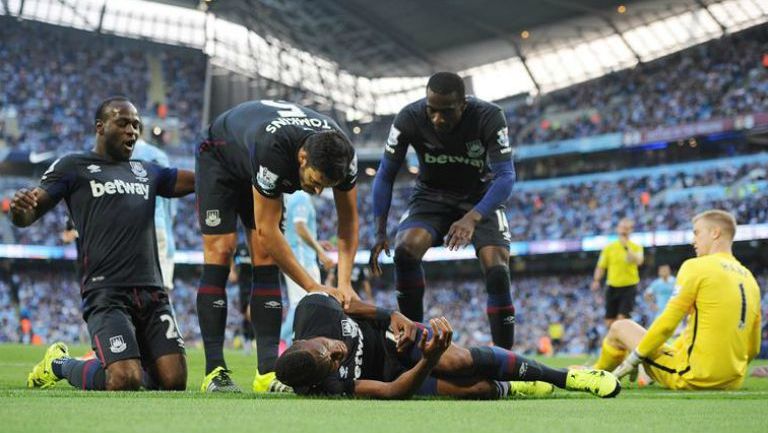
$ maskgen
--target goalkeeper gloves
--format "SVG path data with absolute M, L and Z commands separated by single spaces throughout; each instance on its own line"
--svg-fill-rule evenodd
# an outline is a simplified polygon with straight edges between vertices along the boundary
M 642 361 L 642 359 L 635 349 L 633 350 L 627 358 L 613 371 L 613 375 L 618 379 L 620 379 L 627 375 L 636 375 L 636 373 L 638 366 Z

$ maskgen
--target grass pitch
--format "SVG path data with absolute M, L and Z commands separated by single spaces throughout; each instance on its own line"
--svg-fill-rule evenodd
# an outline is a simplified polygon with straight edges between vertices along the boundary
M 253 356 L 229 350 L 226 355 L 235 380 L 246 392 L 240 395 L 209 395 L 198 392 L 203 372 L 203 355 L 200 349 L 191 349 L 188 353 L 190 372 L 188 391 L 175 393 L 149 392 L 84 392 L 73 389 L 64 380 L 52 390 L 28 390 L 25 386 L 26 376 L 31 367 L 42 358 L 45 348 L 15 345 L 0 345 L 0 432 L 77 432 L 182 432 L 186 433 L 245 432 L 375 432 L 398 433 L 425 432 L 433 433 L 550 432 L 693 432 L 697 433 L 716 432 L 768 432 L 768 379 L 748 378 L 743 389 L 733 392 L 670 392 L 655 386 L 639 389 L 626 387 L 616 399 L 603 400 L 579 393 L 570 393 L 559 390 L 550 398 L 526 400 L 486 401 L 459 401 L 439 399 L 388 402 L 364 400 L 306 399 L 285 395 L 255 395 L 249 391 L 255 368 Z M 585 361 L 577 358 L 544 359 L 547 364 L 563 366 Z M 85 354 L 86 347 L 72 347 L 73 355 Z M 766 364 L 760 360 L 749 367 Z

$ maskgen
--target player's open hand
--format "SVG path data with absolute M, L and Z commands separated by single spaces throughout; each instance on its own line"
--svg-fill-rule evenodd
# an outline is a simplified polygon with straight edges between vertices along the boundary
M 479 214 L 474 211 L 470 211 L 460 219 L 454 222 L 450 227 L 445 239 L 445 244 L 449 250 L 454 251 L 466 246 L 471 242 L 477 222 Z
M 423 329 L 420 344 L 420 348 L 424 358 L 431 362 L 436 363 L 444 352 L 449 348 L 451 344 L 453 331 L 451 326 L 445 317 L 430 319 L 430 325 L 433 331 L 430 339 L 426 329 Z
M 342 285 L 344 284 L 340 284 L 339 283 L 338 288 L 342 293 L 346 295 L 347 299 L 360 301 L 360 297 L 350 284 Z
M 402 352 L 416 342 L 416 337 L 418 333 L 419 329 L 412 321 L 399 312 L 393 311 L 390 317 L 390 328 L 396 337 L 397 340 L 396 347 L 398 353 Z
M 36 208 L 38 204 L 37 195 L 35 191 L 24 188 L 22 188 L 15 193 L 11 201 L 10 206 L 10 210 L 13 212 L 27 212 L 31 211 Z
M 349 306 L 352 300 L 356 298 L 358 299 L 356 293 L 352 290 L 344 290 L 337 288 L 332 287 L 318 284 L 316 289 L 310 290 L 310 292 L 318 291 L 322 291 L 327 293 L 333 297 L 341 303 L 342 308 L 346 310 Z
M 323 252 L 318 252 L 317 256 L 319 261 L 321 265 L 326 271 L 332 269 L 335 265 L 335 261 L 334 263 L 333 259 Z
M 378 258 L 383 250 L 389 258 L 391 254 L 386 234 L 382 234 L 378 233 L 376 236 L 375 243 L 371 250 L 370 254 L 369 263 L 369 267 L 373 275 L 378 276 L 382 275 L 382 270 Z

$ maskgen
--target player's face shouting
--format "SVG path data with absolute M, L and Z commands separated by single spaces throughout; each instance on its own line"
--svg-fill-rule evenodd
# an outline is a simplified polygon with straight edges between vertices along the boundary
M 130 102 L 120 101 L 111 104 L 108 108 L 108 116 L 106 121 L 101 126 L 104 135 L 105 149 L 107 153 L 112 159 L 120 161 L 126 161 L 131 157 L 135 144 L 139 137 L 139 132 L 141 124 L 137 110 Z M 97 122 L 97 129 L 100 127 Z
M 439 132 L 450 132 L 460 121 L 466 104 L 465 100 L 461 99 L 454 93 L 447 95 L 443 95 L 433 92 L 430 88 L 427 91 L 427 103 L 426 114 L 434 128 Z

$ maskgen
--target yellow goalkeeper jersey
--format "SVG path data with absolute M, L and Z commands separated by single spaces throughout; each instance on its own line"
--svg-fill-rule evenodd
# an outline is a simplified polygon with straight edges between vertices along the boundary
M 676 388 L 689 388 L 734 389 L 740 387 L 747 371 L 747 364 L 759 353 L 761 320 L 760 299 L 760 289 L 752 273 L 730 254 L 719 253 L 686 260 L 678 272 L 675 292 L 661 315 L 655 320 L 637 348 L 638 353 L 652 365 L 676 376 L 671 387 Z M 672 334 L 680 321 L 685 315 L 689 315 L 684 332 L 672 343 L 672 354 L 665 349 L 664 343 Z

